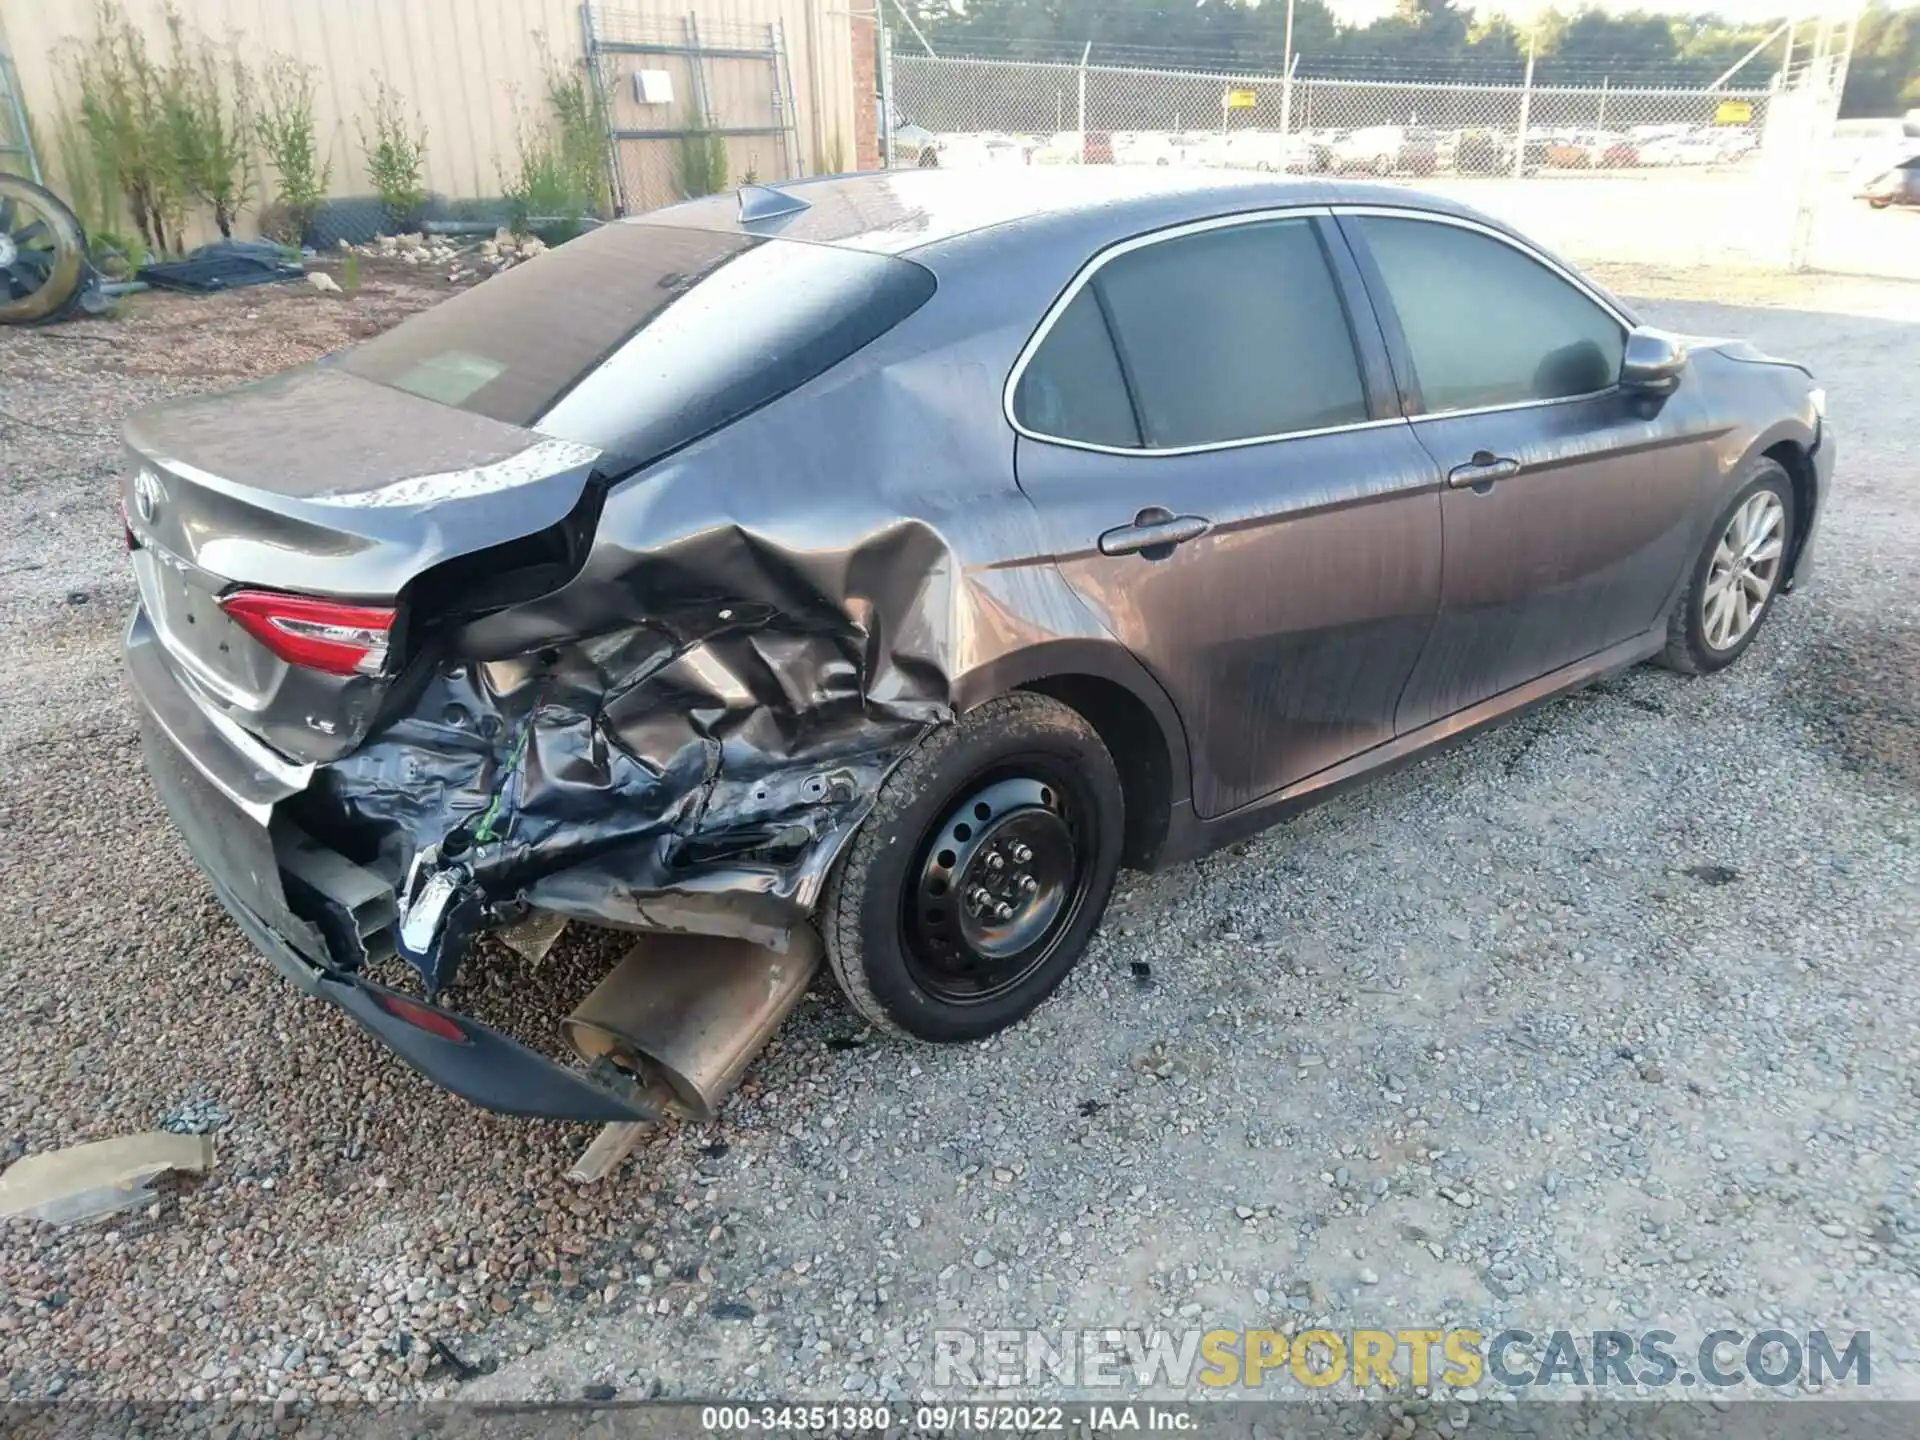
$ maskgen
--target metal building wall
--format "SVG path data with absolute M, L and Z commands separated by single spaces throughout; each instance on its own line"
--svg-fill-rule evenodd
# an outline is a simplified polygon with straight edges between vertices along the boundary
M 358 127 L 373 76 L 382 77 L 419 109 L 427 130 L 426 181 L 431 190 L 454 199 L 498 196 L 515 162 L 521 115 L 541 101 L 547 55 L 572 64 L 583 57 L 583 6 L 576 0 L 174 0 L 188 26 L 223 44 L 231 38 L 248 65 L 256 70 L 280 53 L 314 66 L 318 82 L 318 131 L 331 165 L 332 196 L 369 195 Z M 854 94 L 849 7 L 824 0 L 671 0 L 637 3 L 595 5 L 600 22 L 679 26 L 689 13 L 716 33 L 781 22 L 789 57 L 803 173 L 818 173 L 836 153 L 852 163 L 857 104 L 874 102 Z M 0 0 L 0 42 L 11 52 L 46 165 L 56 116 L 74 100 L 67 62 L 78 39 L 93 32 L 92 0 Z M 165 0 L 117 0 L 157 53 L 166 50 Z M 271 176 L 262 174 L 261 192 L 271 193 Z

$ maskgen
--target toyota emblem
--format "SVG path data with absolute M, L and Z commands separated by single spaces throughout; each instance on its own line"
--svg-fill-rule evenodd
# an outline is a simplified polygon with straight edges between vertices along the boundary
M 164 498 L 164 491 L 159 477 L 150 469 L 142 468 L 137 473 L 133 485 L 135 508 L 140 519 L 150 526 L 154 521 Z

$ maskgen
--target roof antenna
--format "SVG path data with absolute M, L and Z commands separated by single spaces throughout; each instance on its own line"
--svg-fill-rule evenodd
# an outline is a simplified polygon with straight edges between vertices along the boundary
M 750 183 L 739 186 L 739 220 L 744 223 L 773 219 L 801 212 L 810 208 L 809 203 L 799 197 L 762 184 Z

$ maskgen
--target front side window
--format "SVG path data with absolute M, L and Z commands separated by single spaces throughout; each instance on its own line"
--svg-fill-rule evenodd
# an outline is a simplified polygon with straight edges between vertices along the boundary
M 1054 323 L 1024 371 L 1015 394 L 1015 415 L 1024 426 L 1046 437 L 1146 449 L 1184 448 L 1274 437 L 1365 421 L 1369 417 L 1359 363 L 1340 296 L 1312 220 L 1302 218 L 1248 223 L 1179 236 L 1126 251 L 1101 266 Z
M 1625 331 L 1615 318 L 1562 276 L 1513 246 L 1476 231 L 1445 223 L 1367 215 L 1350 218 L 1372 253 L 1403 330 L 1426 410 L 1434 413 L 1567 398 L 1602 391 L 1617 383 L 1624 354 Z

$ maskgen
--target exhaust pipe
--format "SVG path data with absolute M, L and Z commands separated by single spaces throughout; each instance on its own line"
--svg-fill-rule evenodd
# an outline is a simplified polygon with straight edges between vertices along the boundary
M 785 954 L 741 939 L 661 933 L 642 938 L 563 1022 L 564 1034 L 577 1052 L 590 1064 L 605 1059 L 637 1076 L 642 1088 L 671 1091 L 670 1109 L 691 1119 L 708 1120 L 807 989 L 820 964 L 823 946 L 810 926 L 795 929 Z

